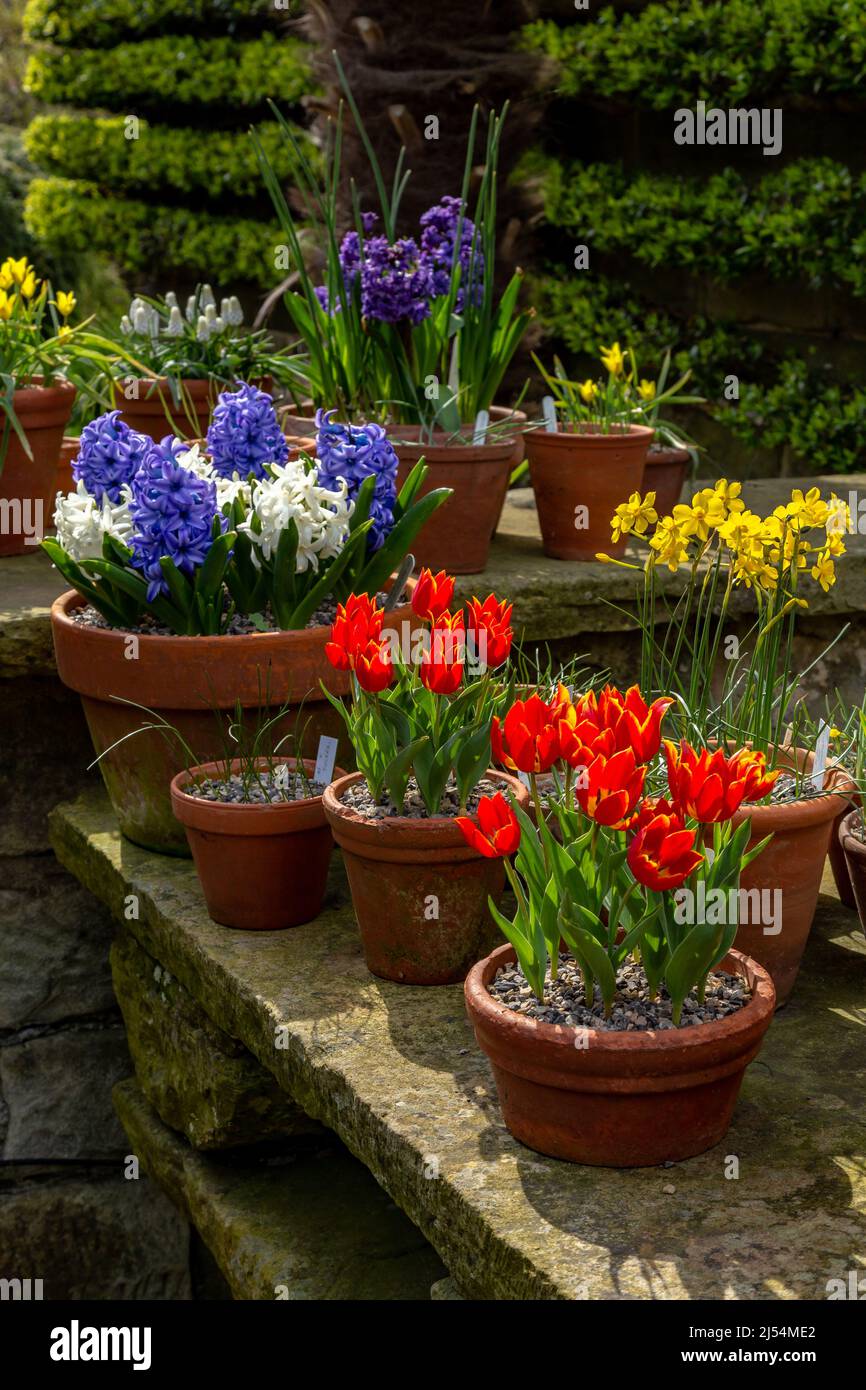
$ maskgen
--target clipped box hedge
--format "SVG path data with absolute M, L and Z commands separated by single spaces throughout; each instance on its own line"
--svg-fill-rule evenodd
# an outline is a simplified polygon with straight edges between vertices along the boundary
M 119 33 L 138 37 L 160 31 L 182 28 L 215 26 L 227 30 L 257 17 L 280 16 L 271 0 L 28 0 L 23 19 L 23 34 L 30 42 L 47 42 L 66 47 L 84 43 L 89 47 L 115 45 Z
M 252 141 L 247 131 L 198 130 L 156 125 L 141 119 L 137 139 L 125 139 L 126 120 L 125 116 L 93 117 L 81 114 L 53 114 L 36 116 L 25 133 L 25 147 L 34 164 L 49 174 L 63 175 L 74 170 L 77 177 L 120 191 L 143 192 L 157 196 L 164 190 L 205 194 L 212 200 L 258 196 L 262 190 L 261 176 Z M 258 128 L 259 138 L 280 177 L 288 180 L 292 171 L 286 143 L 275 122 L 262 122 Z M 309 141 L 304 141 L 309 156 L 316 158 L 316 151 Z
M 651 3 L 637 11 L 621 13 L 609 5 L 596 13 L 578 14 L 562 28 L 553 20 L 539 20 L 522 28 L 521 46 L 546 55 L 557 62 L 556 87 L 565 95 L 576 97 L 588 95 L 664 110 L 705 98 L 714 105 L 736 104 L 744 99 L 782 95 L 807 101 L 829 93 L 863 92 L 866 81 L 866 0 L 677 0 L 673 3 Z
M 161 267 L 187 271 L 194 278 L 207 278 L 224 285 L 247 281 L 270 287 L 280 275 L 275 269 L 275 249 L 283 241 L 278 227 L 249 219 L 219 216 L 181 207 L 171 207 L 119 198 L 102 193 L 94 183 L 61 178 L 35 179 L 29 187 L 25 208 L 26 223 L 33 236 L 44 245 L 76 252 L 94 248 L 107 254 L 132 275 Z
M 291 37 L 268 33 L 242 42 L 227 36 L 208 38 L 167 36 L 120 44 L 111 49 L 44 49 L 30 56 L 24 85 L 32 94 L 44 102 L 127 112 L 140 106 L 162 116 L 166 107 L 217 107 L 242 111 L 260 108 L 268 96 L 278 100 L 283 107 L 296 102 L 312 90 L 306 44 Z

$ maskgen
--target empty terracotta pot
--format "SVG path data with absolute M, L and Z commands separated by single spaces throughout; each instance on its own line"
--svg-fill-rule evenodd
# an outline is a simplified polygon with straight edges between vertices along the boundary
M 55 506 L 58 462 L 64 430 L 69 421 L 77 389 L 67 381 L 56 379 L 49 386 L 42 386 L 42 377 L 34 377 L 28 385 L 13 392 L 13 408 L 30 446 L 32 458 L 28 457 L 16 432 L 10 428 L 5 459 L 0 472 L 0 556 L 38 552 L 40 542 L 51 526 Z M 0 433 L 7 420 L 4 413 L 0 418 Z
M 321 796 L 296 801 L 271 804 L 212 802 L 188 793 L 189 783 L 224 776 L 225 763 L 209 763 L 179 774 L 171 781 L 171 803 L 174 814 L 184 827 L 211 919 L 224 926 L 249 930 L 274 930 L 296 926 L 314 919 L 321 911 L 334 841 L 323 810 Z M 316 762 L 303 760 L 306 775 L 312 779 Z M 298 765 L 295 758 L 278 760 L 293 771 Z M 262 758 L 256 766 L 266 770 L 269 762 Z M 242 768 L 241 761 L 232 762 L 232 772 Z
M 773 837 L 765 851 L 742 872 L 740 883 L 742 891 L 781 892 L 781 922 L 753 921 L 739 925 L 735 942 L 736 947 L 766 968 L 772 977 L 779 1007 L 783 1007 L 793 989 L 816 910 L 822 875 L 834 823 L 847 804 L 854 786 L 843 770 L 829 766 L 825 778 L 826 794 L 788 803 L 741 807 L 732 820 L 735 827 L 748 817 L 752 825 L 749 849 L 770 833 Z M 811 767 L 815 755 L 798 750 L 785 755 L 788 766 Z M 775 898 L 766 899 L 771 911 Z
M 654 433 L 648 427 L 633 425 L 611 434 L 594 434 L 588 425 L 548 432 L 544 429 L 528 431 L 524 437 L 545 553 L 554 558 L 583 561 L 594 560 L 599 552 L 618 557 L 625 553 L 626 537 L 615 544 L 611 542 L 611 519 L 617 506 L 628 499 L 633 492 L 642 492 L 646 454 Z
M 502 861 L 484 858 L 468 846 L 453 817 L 367 819 L 339 799 L 347 788 L 363 780 L 358 772 L 335 781 L 323 794 L 324 808 L 344 860 L 368 969 L 376 976 L 403 984 L 438 985 L 460 982 L 480 955 L 489 949 L 497 934 L 488 909 L 488 895 L 498 901 L 506 881 Z M 515 777 L 491 770 L 485 775 L 513 794 L 525 808 L 529 802 L 529 792 Z
M 586 1046 L 576 1046 L 576 1028 L 537 1021 L 515 1013 L 490 995 L 487 986 L 500 968 L 517 960 L 513 947 L 503 944 L 471 969 L 464 986 L 467 1010 L 478 1044 L 490 1059 L 503 1117 L 511 1135 L 535 1151 L 572 1162 L 609 1167 L 640 1167 L 687 1159 L 716 1145 L 727 1132 L 746 1066 L 757 1056 L 774 1011 L 774 988 L 767 971 L 735 950 L 729 953 L 720 968 L 744 976 L 752 989 L 752 998 L 741 1010 L 719 1021 L 677 1029 L 628 1033 L 591 1029 L 585 1032 Z
M 176 740 L 150 729 L 127 736 L 153 721 L 136 705 L 148 707 L 178 730 L 201 764 L 215 760 L 224 752 L 224 734 L 238 699 L 253 721 L 261 709 L 270 717 L 286 703 L 293 707 L 272 733 L 274 745 L 298 723 L 306 727 L 304 752 L 314 753 L 322 733 L 336 738 L 348 755 L 344 722 L 322 693 L 320 679 L 337 696 L 349 693 L 349 674 L 333 670 L 325 655 L 329 627 L 223 636 L 138 635 L 80 624 L 71 615 L 85 601 L 72 590 L 57 598 L 50 614 L 60 680 L 80 694 L 95 750 L 101 757 L 99 766 L 123 834 L 136 843 L 157 852 L 188 855 L 186 835 L 171 811 L 170 782 L 189 762 Z M 385 628 L 418 623 L 407 603 L 385 617 Z M 224 713 L 222 726 L 213 710 Z
M 184 379 L 180 382 L 181 400 L 176 404 L 167 379 L 153 380 L 145 378 L 114 383 L 113 390 L 115 406 L 121 410 L 121 418 L 128 426 L 158 442 L 171 433 L 190 440 L 206 437 L 213 408 L 221 391 L 236 389 L 212 379 Z M 270 394 L 274 387 L 270 377 L 255 380 L 252 384 Z
M 660 517 L 670 515 L 679 501 L 690 467 L 691 457 L 687 449 L 671 447 L 653 447 L 647 452 L 643 488 L 645 492 L 655 491 L 656 496 L 655 509 Z
M 860 821 L 861 813 L 859 806 L 849 810 L 842 820 L 837 832 L 837 841 L 845 859 L 848 878 L 855 906 L 859 914 L 862 929 L 866 935 L 866 844 L 854 831 L 854 826 Z

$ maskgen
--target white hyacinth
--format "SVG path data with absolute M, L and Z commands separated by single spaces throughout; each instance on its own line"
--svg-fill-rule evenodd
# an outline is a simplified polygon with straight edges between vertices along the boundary
M 196 300 L 195 295 L 191 295 L 188 297 L 185 314 L 187 322 L 192 323 L 196 317 Z
M 243 309 L 237 296 L 233 295 L 229 298 L 228 305 L 228 312 L 222 311 L 222 317 L 233 327 L 240 326 L 244 320 Z
M 150 317 L 148 307 L 139 303 L 132 316 L 132 322 L 134 330 L 137 334 L 143 335 L 147 335 L 150 322 Z
M 210 285 L 206 283 L 202 285 L 199 300 L 201 308 L 206 310 L 211 306 L 215 311 L 216 303 L 213 291 Z
M 345 542 L 354 505 L 349 499 L 347 484 L 343 479 L 339 490 L 332 491 L 318 485 L 316 471 L 307 473 L 300 459 L 282 465 L 270 464 L 271 478 L 255 482 L 253 487 L 251 516 L 238 529 L 248 534 L 253 545 L 253 561 L 259 565 L 258 550 L 265 561 L 270 559 L 291 519 L 295 519 L 299 536 L 296 571 L 318 570 L 320 559 L 336 557 Z M 254 529 L 253 517 L 257 518 L 261 530 Z
M 165 296 L 165 304 L 170 310 L 178 306 L 177 295 L 172 291 L 168 291 Z
M 202 452 L 200 444 L 196 443 L 189 450 L 177 453 L 178 463 L 201 479 L 212 482 L 215 486 L 218 505 L 221 511 L 227 504 L 232 504 L 239 498 L 247 511 L 251 504 L 251 492 L 248 479 L 242 478 L 236 471 L 229 479 L 214 470 L 211 460 Z
M 125 484 L 121 489 L 121 501 L 113 504 L 105 494 L 101 504 L 91 497 L 82 479 L 77 485 L 76 491 L 66 495 L 58 494 L 54 516 L 57 541 L 74 561 L 102 557 L 104 535 L 109 535 L 124 544 L 128 543 L 134 529 L 129 511 L 131 489 Z
M 211 326 L 206 318 L 202 315 L 200 315 L 197 322 L 196 337 L 198 341 L 202 342 L 207 341 L 211 334 Z
M 175 337 L 179 337 L 183 335 L 184 329 L 183 319 L 179 307 L 175 305 L 170 308 L 169 320 L 165 331 L 168 336 Z

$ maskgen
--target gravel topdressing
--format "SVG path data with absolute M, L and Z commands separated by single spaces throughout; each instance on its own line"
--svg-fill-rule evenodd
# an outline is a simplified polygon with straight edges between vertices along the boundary
M 281 804 L 309 799 L 321 796 L 325 786 L 308 780 L 306 784 L 302 778 L 292 771 L 277 781 L 272 774 L 262 771 L 254 778 L 243 779 L 238 773 L 226 779 L 209 779 L 183 787 L 183 791 L 194 798 L 226 804 Z
M 542 1022 L 611 1031 L 661 1031 L 673 1029 L 671 1002 L 662 985 L 656 1002 L 650 1002 L 646 978 L 642 967 L 630 961 L 621 966 L 617 976 L 617 990 L 610 1018 L 605 1020 L 603 1001 L 596 985 L 594 1006 L 589 1010 L 585 1004 L 582 978 L 574 959 L 566 953 L 560 953 L 557 981 L 552 982 L 548 968 L 543 1003 L 538 1000 L 517 963 L 501 968 L 487 987 L 491 996 L 511 1010 Z M 684 1001 L 680 1028 L 698 1026 L 728 1017 L 746 1005 L 751 1000 L 751 991 L 743 978 L 720 971 L 709 974 L 703 1005 L 694 995 Z
M 91 604 L 71 610 L 70 616 L 74 622 L 84 626 L 106 630 L 132 633 L 149 636 L 174 636 L 171 628 L 159 622 L 150 615 L 144 615 L 141 623 L 124 628 L 114 628 Z M 259 632 L 276 632 L 280 630 L 268 608 L 261 616 L 264 626 L 259 626 L 247 615 L 235 614 L 223 633 L 215 635 L 224 636 L 250 635 Z M 336 617 L 336 600 L 327 600 L 315 611 L 306 625 L 306 629 L 330 626 Z
M 365 780 L 353 785 L 342 793 L 340 801 L 367 819 L 382 819 L 399 816 L 418 819 L 431 818 L 424 805 L 415 778 L 410 777 L 403 807 L 398 809 L 387 795 L 382 803 L 376 803 Z M 502 785 L 484 777 L 469 796 L 467 808 L 470 814 L 475 812 L 482 797 L 491 796 L 504 789 Z M 445 791 L 437 816 L 442 817 L 455 817 L 461 814 L 456 786 L 452 777 Z

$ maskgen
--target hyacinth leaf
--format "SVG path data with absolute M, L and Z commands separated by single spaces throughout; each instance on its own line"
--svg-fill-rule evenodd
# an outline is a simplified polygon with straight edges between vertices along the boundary
M 422 456 L 415 464 L 406 479 L 398 494 L 393 511 L 396 523 L 409 509 L 415 500 L 428 473 L 429 469 Z
M 292 618 L 295 606 L 296 584 L 296 567 L 299 533 L 295 519 L 291 517 L 287 527 L 281 532 L 272 563 L 271 575 L 270 598 L 274 614 L 281 629 L 293 627 Z
M 318 580 L 290 612 L 290 621 L 287 625 L 294 629 L 303 628 L 316 610 L 329 597 L 333 594 L 345 571 L 350 567 L 355 556 L 366 545 L 366 536 L 371 524 L 369 520 L 348 537 L 339 554 L 321 574 Z
M 442 488 L 431 491 L 416 501 L 405 515 L 396 524 L 380 549 L 373 554 L 356 578 L 356 592 L 364 592 L 373 596 L 383 589 L 391 575 L 411 549 L 415 539 L 423 526 L 436 509 L 451 495 L 452 489 Z
M 349 532 L 351 533 L 369 519 L 370 509 L 373 500 L 376 480 L 372 474 L 364 479 L 355 496 L 353 509 L 349 524 Z
M 63 549 L 55 539 L 47 538 L 41 542 L 42 547 L 68 583 L 90 603 L 112 626 L 119 627 L 134 625 L 139 620 L 145 604 L 125 604 L 123 593 L 116 593 L 110 584 L 101 585 L 92 583 L 88 575 Z
M 221 590 L 226 569 L 236 537 L 234 532 L 229 531 L 217 535 L 213 541 L 204 562 L 197 570 L 194 583 L 197 594 L 211 601 L 215 600 Z M 219 524 L 215 520 L 215 526 Z

